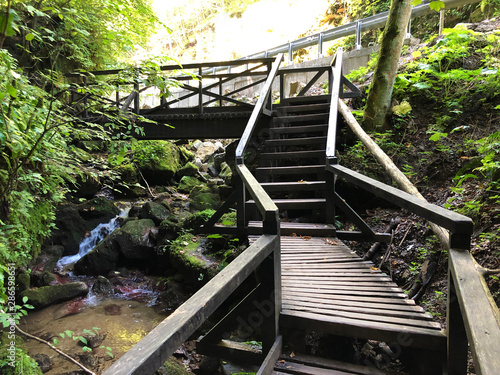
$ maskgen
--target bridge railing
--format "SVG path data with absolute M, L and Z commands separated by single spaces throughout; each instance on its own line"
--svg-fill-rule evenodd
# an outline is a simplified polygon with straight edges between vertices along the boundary
M 117 111 L 124 113 L 143 115 L 161 114 L 165 109 L 178 108 L 190 108 L 190 112 L 202 114 L 210 107 L 236 107 L 252 111 L 253 105 L 241 94 L 265 82 L 270 70 L 274 58 L 259 58 L 242 61 L 226 61 L 179 65 L 181 64 L 145 68 L 123 69 L 73 73 L 65 75 L 72 83 L 69 89 L 71 95 L 70 105 L 80 117 L 92 117 L 104 111 Z M 193 107 L 198 109 L 193 111 Z

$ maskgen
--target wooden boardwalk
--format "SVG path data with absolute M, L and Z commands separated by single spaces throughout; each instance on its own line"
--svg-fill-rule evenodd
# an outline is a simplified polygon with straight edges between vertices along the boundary
M 433 317 L 418 306 L 386 275 L 378 269 L 369 261 L 364 261 L 339 240 L 334 238 L 302 237 L 281 237 L 282 301 L 281 326 L 290 328 L 297 327 L 346 336 L 392 342 L 411 340 L 411 346 L 437 350 L 445 350 L 446 337 L 439 323 L 433 321 Z

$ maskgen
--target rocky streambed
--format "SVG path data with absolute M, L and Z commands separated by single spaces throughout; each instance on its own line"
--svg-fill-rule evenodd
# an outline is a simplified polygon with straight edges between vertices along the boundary
M 213 143 L 196 142 L 191 157 L 168 178 L 169 185 L 147 185 L 148 194 L 131 199 L 115 200 L 103 184 L 98 192 L 91 197 L 76 199 L 58 207 L 56 229 L 28 270 L 18 270 L 17 291 L 20 298 L 28 296 L 28 303 L 36 308 L 21 320 L 20 328 L 52 344 L 97 373 L 101 373 L 202 286 L 242 250 L 234 240 L 228 237 L 207 238 L 196 234 L 196 230 L 219 206 L 231 191 L 231 169 L 225 161 L 226 148 Z M 80 369 L 44 344 L 30 338 L 25 344 L 30 356 L 34 357 L 46 374 L 77 374 Z M 188 368 L 198 369 L 200 357 L 195 354 L 195 345 L 187 343 L 167 365 L 181 373 Z M 234 220 L 234 213 L 224 217 L 225 222 Z

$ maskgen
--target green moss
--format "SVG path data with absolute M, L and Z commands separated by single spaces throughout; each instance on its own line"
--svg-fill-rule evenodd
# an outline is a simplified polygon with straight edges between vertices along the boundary
M 195 159 L 195 154 L 187 149 L 183 146 L 180 146 L 179 149 L 180 154 L 181 158 L 181 161 L 185 162 L 189 162 Z
M 187 162 L 177 173 L 178 177 L 190 176 L 194 176 L 192 177 L 199 175 L 198 171 L 199 171 L 198 167 L 194 164 L 191 162 Z
M 170 359 L 166 361 L 163 365 L 164 366 L 166 370 L 168 375 L 188 375 L 190 374 L 180 362 L 176 359 L 172 357 Z
M 176 145 L 171 142 L 165 141 L 139 141 L 134 153 L 133 160 L 140 170 L 150 178 L 155 178 L 155 177 L 168 179 L 173 177 L 180 167 L 180 152 Z M 162 181 L 165 183 L 168 181 Z
M 191 209 L 195 211 L 199 211 L 207 209 L 218 209 L 221 204 L 221 200 L 219 194 L 210 188 L 209 187 L 199 186 L 200 187 L 195 187 L 191 190 L 190 195 L 191 201 L 190 205 Z
M 180 192 L 189 194 L 195 187 L 202 186 L 203 183 L 198 179 L 195 177 L 189 176 L 185 175 L 187 176 L 182 177 L 176 189 Z
M 183 225 L 185 229 L 196 229 L 198 228 L 208 220 L 216 211 L 212 209 L 204 209 L 206 210 L 196 212 L 192 214 L 189 215 L 184 221 Z
M 50 286 L 46 286 L 36 289 L 26 290 L 19 295 L 22 297 L 28 297 L 28 303 L 32 305 L 36 308 L 42 308 L 51 304 L 68 300 L 80 296 L 86 295 L 88 292 L 88 288 L 86 284 L 82 282 L 74 282 L 70 283 Z

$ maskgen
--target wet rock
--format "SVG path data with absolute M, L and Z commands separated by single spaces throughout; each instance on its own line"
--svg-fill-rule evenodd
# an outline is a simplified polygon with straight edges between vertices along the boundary
M 163 205 L 159 203 L 153 202 L 148 202 L 144 205 L 140 211 L 139 218 L 142 219 L 151 219 L 155 225 L 158 225 L 170 215 L 170 211 Z
M 87 343 L 87 344 L 82 343 L 84 342 L 79 341 L 79 344 L 87 346 L 93 349 L 99 347 L 102 343 L 105 337 L 105 335 L 96 333 L 92 334 L 93 333 L 87 333 L 81 336 L 86 339 Z
M 65 205 L 59 206 L 56 213 L 55 229 L 52 232 L 51 236 L 46 243 L 52 245 L 60 245 L 64 248 L 66 255 L 72 255 L 78 253 L 80 243 L 84 237 L 88 229 L 85 220 L 80 215 L 76 206 L 69 204 Z
M 179 307 L 183 303 L 187 300 L 189 296 L 181 289 L 181 286 L 175 283 L 170 283 L 166 291 L 161 292 L 157 299 L 157 305 L 160 310 L 164 312 L 173 311 Z
M 220 151 L 221 148 L 223 152 L 223 147 L 221 143 L 219 142 L 213 143 L 208 141 L 206 142 L 202 142 L 197 148 L 195 154 L 195 158 L 199 158 L 202 162 L 203 163 L 207 162 L 214 153 Z
M 98 364 L 98 361 L 95 355 L 88 351 L 78 355 L 79 361 L 83 365 L 88 368 L 96 368 Z
M 116 242 L 118 243 L 120 252 L 128 259 L 150 259 L 154 257 L 154 244 L 151 240 L 152 232 L 158 231 L 157 230 L 152 219 L 141 219 L 140 220 L 130 221 L 126 223 L 123 227 L 114 232 Z
M 95 279 L 94 283 L 91 288 L 92 292 L 98 295 L 104 295 L 104 296 L 113 294 L 113 287 L 110 281 L 105 277 L 103 276 L 99 276 Z
M 37 362 L 39 366 L 42 373 L 45 373 L 52 369 L 53 363 L 53 362 L 50 357 L 46 354 L 36 354 L 31 357 Z
M 220 170 L 219 177 L 223 179 L 226 184 L 231 184 L 232 176 L 233 176 L 233 172 L 231 168 L 227 162 L 223 162 L 220 167 Z
M 120 231 L 120 228 L 103 239 L 96 247 L 81 258 L 74 264 L 74 272 L 78 275 L 104 275 L 113 270 L 116 266 L 120 255 L 117 242 L 116 243 L 115 239 Z
M 53 245 L 51 246 L 47 246 L 43 248 L 38 256 L 30 265 L 30 267 L 33 272 L 38 271 L 36 272 L 52 271 L 55 267 L 58 261 L 64 253 L 64 247 L 60 245 Z
M 101 223 L 107 222 L 119 214 L 119 209 L 115 206 L 113 202 L 109 200 L 104 197 L 97 197 L 78 205 L 78 211 L 81 217 L 86 221 L 88 229 L 91 230 Z
M 28 297 L 28 303 L 32 305 L 37 309 L 41 309 L 50 305 L 53 304 L 65 301 L 88 294 L 88 286 L 82 282 L 71 282 L 73 283 L 46 286 L 36 289 L 30 289 L 23 292 L 20 296 L 23 297 Z

